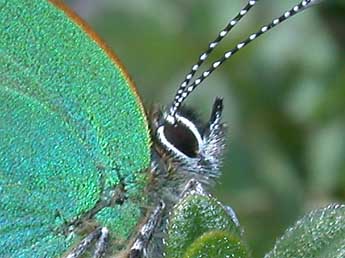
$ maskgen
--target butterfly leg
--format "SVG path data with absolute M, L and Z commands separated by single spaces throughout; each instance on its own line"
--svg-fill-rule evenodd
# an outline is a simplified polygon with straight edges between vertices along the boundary
M 189 195 L 193 194 L 204 195 L 208 195 L 208 194 L 204 188 L 203 188 L 201 183 L 194 179 L 192 179 L 187 182 L 187 183 L 184 187 L 184 188 L 181 194 L 180 195 L 179 199 L 182 199 Z
M 130 250 L 129 254 L 129 258 L 137 258 L 146 257 L 146 249 L 156 228 L 160 221 L 165 205 L 163 201 L 161 201 L 158 205 L 153 211 L 149 217 L 147 221 L 142 227 L 133 244 Z
M 240 227 L 239 219 L 238 219 L 236 214 L 234 210 L 231 206 L 222 205 L 234 223 L 237 227 Z
M 184 189 L 181 194 L 180 199 L 182 199 L 191 194 L 204 195 L 209 195 L 205 189 L 203 187 L 201 183 L 194 179 L 192 179 L 185 185 Z M 221 204 L 233 222 L 237 227 L 240 227 L 240 224 L 236 214 L 232 207 Z
M 78 258 L 92 245 L 94 241 L 97 241 L 96 244 L 95 250 L 93 256 L 93 258 L 100 258 L 105 252 L 107 245 L 109 237 L 109 232 L 107 228 L 105 227 L 100 227 L 93 231 L 80 242 L 66 257 L 67 258 Z
M 101 229 L 101 233 L 97 241 L 95 249 L 93 256 L 93 258 L 101 258 L 104 254 L 108 246 L 109 236 L 109 232 L 107 228 L 106 227 L 102 227 Z

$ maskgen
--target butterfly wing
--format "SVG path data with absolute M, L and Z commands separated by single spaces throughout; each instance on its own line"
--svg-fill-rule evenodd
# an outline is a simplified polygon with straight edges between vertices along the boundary
M 64 234 L 62 229 L 65 221 L 69 222 L 81 216 L 94 207 L 105 189 L 116 185 L 121 177 L 129 188 L 129 194 L 135 195 L 141 186 L 138 182 L 142 170 L 148 167 L 150 160 L 150 143 L 147 123 L 144 112 L 133 85 L 114 55 L 90 32 L 85 32 L 86 26 L 70 12 L 62 9 L 60 4 L 37 0 L 24 1 L 20 0 L 2 1 L 0 3 L 0 139 L 0 248 L 2 255 L 17 257 L 52 257 L 62 254 L 74 242 L 73 237 Z

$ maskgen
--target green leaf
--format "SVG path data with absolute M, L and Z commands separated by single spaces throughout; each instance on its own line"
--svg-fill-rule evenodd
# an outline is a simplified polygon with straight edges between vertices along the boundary
M 273 250 L 266 255 L 265 258 L 340 258 L 345 257 L 345 205 L 338 205 L 334 204 L 327 207 L 313 211 L 302 218 L 292 227 L 288 229 L 282 237 L 277 241 Z
M 202 235 L 190 245 L 185 254 L 183 258 L 208 258 L 217 257 L 219 258 L 226 257 L 243 258 L 248 257 L 248 253 L 247 249 L 241 242 L 240 238 L 228 232 L 224 231 L 212 231 Z
M 235 252 L 243 254 L 237 257 L 244 257 L 245 249 L 239 242 L 241 237 L 241 228 L 238 226 L 224 206 L 211 196 L 203 192 L 194 192 L 185 196 L 174 208 L 171 214 L 167 230 L 166 249 L 166 256 L 170 258 L 193 257 L 197 254 L 204 254 L 199 257 L 214 257 L 202 252 L 207 247 L 214 246 L 210 252 L 228 253 L 228 250 L 236 250 L 231 252 Z M 224 236 L 223 240 L 220 236 Z

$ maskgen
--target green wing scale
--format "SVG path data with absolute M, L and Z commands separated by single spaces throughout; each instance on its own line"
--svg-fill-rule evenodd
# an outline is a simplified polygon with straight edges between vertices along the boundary
M 140 101 L 130 80 L 119 63 L 109 51 L 86 31 L 84 25 L 76 18 L 70 19 L 72 14 L 57 8 L 57 4 L 38 0 L 0 0 L 0 67 L 0 245 L 1 255 L 17 257 L 52 257 L 61 255 L 75 243 L 75 235 L 64 232 L 66 223 L 80 218 L 95 207 L 100 199 L 123 180 L 126 185 L 130 199 L 121 207 L 122 211 L 110 208 L 102 210 L 96 215 L 97 223 L 105 224 L 118 233 L 115 237 L 127 239 L 141 215 L 135 200 L 143 201 L 140 193 L 145 184 L 143 172 L 150 164 L 150 141 L 147 121 Z M 133 213 L 133 219 L 121 224 L 116 222 L 123 219 L 120 214 Z

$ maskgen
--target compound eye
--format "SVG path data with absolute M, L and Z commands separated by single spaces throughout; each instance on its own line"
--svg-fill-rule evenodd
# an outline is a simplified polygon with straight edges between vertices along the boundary
M 197 139 L 193 132 L 187 127 L 184 124 L 178 123 L 174 125 L 171 125 L 167 123 L 164 127 L 164 134 L 167 140 L 168 141 L 178 150 L 187 156 L 191 158 L 192 158 L 196 157 L 199 151 L 199 144 Z

